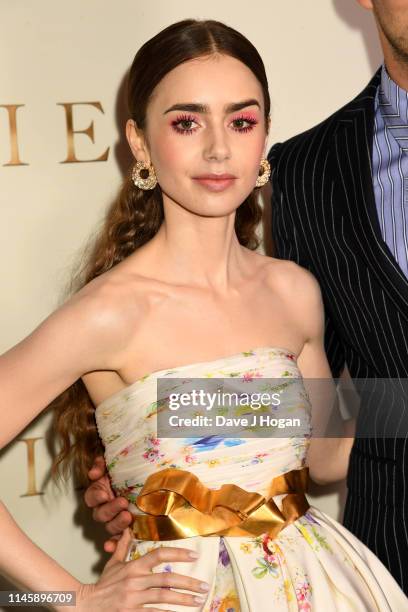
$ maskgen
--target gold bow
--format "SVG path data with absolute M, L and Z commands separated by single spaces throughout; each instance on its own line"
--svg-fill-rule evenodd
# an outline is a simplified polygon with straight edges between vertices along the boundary
M 234 484 L 224 484 L 218 489 L 211 489 L 205 486 L 196 475 L 188 471 L 174 468 L 167 468 L 150 475 L 147 479 L 136 501 L 137 507 L 147 514 L 133 514 L 133 528 L 134 537 L 141 540 L 170 540 L 198 536 L 224 535 L 229 536 L 251 536 L 267 533 L 273 538 L 286 526 L 304 514 L 309 507 L 305 494 L 308 478 L 308 467 L 281 474 L 271 480 L 266 498 L 258 493 L 247 491 Z M 282 511 L 274 501 L 273 496 L 286 494 L 282 501 Z

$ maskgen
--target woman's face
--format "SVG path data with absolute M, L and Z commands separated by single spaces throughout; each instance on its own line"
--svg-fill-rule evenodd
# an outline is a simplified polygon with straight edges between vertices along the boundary
M 155 89 L 147 109 L 145 133 L 149 152 L 164 198 L 177 203 L 188 210 L 204 216 L 221 216 L 233 211 L 241 204 L 253 189 L 259 172 L 259 165 L 264 152 L 266 137 L 263 94 L 261 86 L 251 70 L 238 60 L 226 55 L 217 55 L 188 61 L 175 68 L 165 76 Z

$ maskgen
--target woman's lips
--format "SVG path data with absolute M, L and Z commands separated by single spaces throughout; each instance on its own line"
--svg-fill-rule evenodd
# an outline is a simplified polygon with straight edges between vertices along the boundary
M 222 174 L 218 175 L 212 174 L 208 174 L 206 175 L 201 175 L 193 178 L 193 180 L 197 182 L 204 187 L 209 190 L 214 192 L 218 192 L 223 191 L 232 185 L 236 178 L 235 176 L 228 174 Z

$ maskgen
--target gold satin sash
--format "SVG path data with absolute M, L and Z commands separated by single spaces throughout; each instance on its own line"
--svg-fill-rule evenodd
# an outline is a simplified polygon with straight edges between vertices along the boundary
M 281 474 L 271 480 L 266 498 L 258 493 L 247 491 L 234 484 L 224 484 L 218 489 L 211 489 L 205 486 L 196 475 L 183 469 L 167 468 L 150 475 L 147 479 L 136 500 L 137 507 L 147 514 L 133 514 L 132 530 L 135 538 L 142 540 L 170 540 L 198 536 L 224 535 L 229 536 L 251 536 L 267 533 L 273 538 L 286 526 L 304 514 L 310 506 L 305 496 L 308 478 L 308 467 Z M 282 501 L 282 511 L 274 501 L 273 496 L 286 494 Z

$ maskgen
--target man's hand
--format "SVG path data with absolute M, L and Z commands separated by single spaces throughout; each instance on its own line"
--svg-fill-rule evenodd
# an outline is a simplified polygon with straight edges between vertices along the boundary
M 131 524 L 132 516 L 127 510 L 129 503 L 124 497 L 115 497 L 110 485 L 110 481 L 106 469 L 104 458 L 101 455 L 95 458 L 94 463 L 88 474 L 89 480 L 95 481 L 85 490 L 84 498 L 86 505 L 93 510 L 93 518 L 98 522 L 105 523 L 105 528 L 113 537 L 104 542 L 104 550 L 109 553 L 113 553 L 116 549 L 117 543 L 123 531 Z

